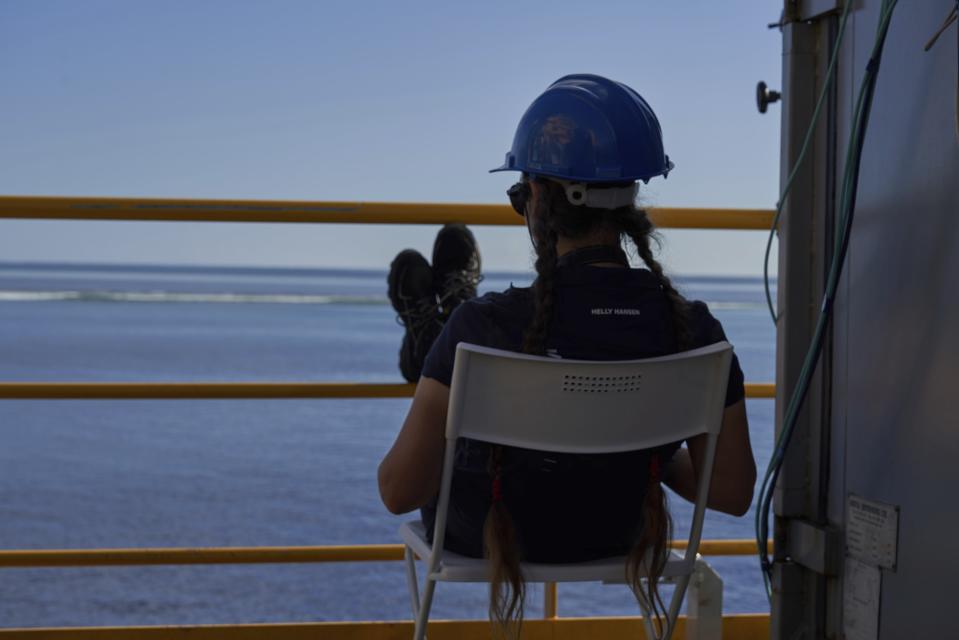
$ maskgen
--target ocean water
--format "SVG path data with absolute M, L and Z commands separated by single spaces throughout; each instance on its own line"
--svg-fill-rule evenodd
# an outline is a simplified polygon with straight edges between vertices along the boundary
M 375 468 L 395 436 L 410 401 L 404 399 L 363 400 L 111 401 L 0 401 L 0 548 L 175 547 L 395 543 L 402 518 L 388 514 L 378 499 Z M 0 264 L 0 381 L 278 381 L 285 380 L 400 381 L 396 356 L 402 332 L 385 297 L 385 271 Z M 184 624 L 283 621 L 404 619 L 410 615 L 402 563 L 8 569 L 0 571 L 0 626 Z M 774 379 L 774 331 L 765 308 L 761 280 L 751 278 L 677 277 L 686 296 L 706 301 L 735 345 L 748 382 Z M 760 574 L 754 558 L 710 558 L 724 581 L 725 612 L 768 611 Z M 638 609 L 623 586 L 560 585 L 560 615 L 633 615 Z M 440 585 L 433 610 L 436 618 L 485 618 L 487 593 L 483 585 Z M 748 400 L 750 431 L 758 465 L 763 469 L 772 445 L 773 401 Z M 740 519 L 709 512 L 705 538 L 752 538 L 752 513 Z M 482 291 L 529 284 L 530 273 L 487 274 Z M 673 497 L 677 536 L 688 523 L 689 507 Z M 526 613 L 541 616 L 541 592 L 533 588 Z

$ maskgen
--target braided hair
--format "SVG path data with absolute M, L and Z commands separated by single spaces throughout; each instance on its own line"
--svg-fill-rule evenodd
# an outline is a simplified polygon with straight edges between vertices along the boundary
M 630 207 L 631 211 L 622 216 L 622 233 L 630 238 L 643 262 L 656 277 L 667 299 L 670 309 L 677 351 L 686 351 L 690 345 L 691 339 L 689 327 L 689 314 L 688 303 L 675 288 L 671 281 L 666 275 L 660 263 L 655 259 L 650 245 L 652 241 L 661 249 L 661 241 L 646 211 L 635 207 Z
M 537 275 L 532 287 L 534 311 L 523 337 L 523 352 L 545 356 L 555 301 L 555 286 L 557 263 L 557 243 L 560 236 L 575 239 L 604 231 L 623 242 L 628 237 L 645 265 L 656 277 L 669 305 L 674 340 L 678 351 L 686 350 L 690 343 L 688 303 L 675 288 L 654 256 L 651 243 L 655 242 L 659 248 L 660 240 L 645 210 L 632 205 L 611 210 L 570 205 L 562 185 L 552 180 L 534 177 L 538 187 L 534 215 L 528 219 L 536 256 L 535 267 Z M 654 616 L 661 633 L 665 611 L 658 590 L 658 580 L 667 562 L 672 525 L 659 475 L 660 460 L 653 455 L 643 509 L 643 526 L 633 544 L 626 563 L 626 578 L 637 598 Z M 518 637 L 525 593 L 525 583 L 520 570 L 520 552 L 514 526 L 501 498 L 492 500 L 484 531 L 484 544 L 492 569 L 491 582 L 490 618 L 499 622 L 504 633 Z M 500 471 L 503 452 L 501 446 L 493 446 L 490 468 L 496 490 L 500 492 Z
M 533 219 L 531 233 L 534 239 L 537 257 L 535 264 L 537 276 L 532 286 L 534 297 L 534 314 L 524 333 L 523 342 L 524 354 L 546 355 L 546 339 L 555 301 L 555 279 L 557 264 L 557 244 L 559 234 L 550 216 L 538 216 Z M 549 206 L 543 191 L 540 198 L 544 205 Z M 538 210 L 545 210 L 542 206 Z

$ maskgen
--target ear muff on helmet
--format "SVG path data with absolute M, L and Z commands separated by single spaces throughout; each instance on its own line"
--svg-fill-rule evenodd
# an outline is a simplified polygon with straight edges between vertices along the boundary
M 504 164 L 491 171 L 519 171 L 576 183 L 593 184 L 637 181 L 668 174 L 674 165 L 664 153 L 661 128 L 655 114 L 643 98 L 627 85 L 597 75 L 579 74 L 561 77 L 536 98 L 521 118 Z

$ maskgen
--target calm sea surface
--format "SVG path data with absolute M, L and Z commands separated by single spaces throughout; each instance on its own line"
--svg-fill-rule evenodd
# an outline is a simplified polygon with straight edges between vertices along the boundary
M 375 467 L 395 436 L 409 400 L 187 401 L 0 401 L 0 548 L 173 547 L 395 543 L 402 518 L 389 515 L 378 500 Z M 35 265 L 0 264 L 0 381 L 233 381 L 237 380 L 398 381 L 397 352 L 402 332 L 385 297 L 385 271 Z M 0 626 L 181 624 L 409 618 L 405 576 L 400 563 L 352 564 L 3 570 L 0 574 Z M 774 331 L 763 302 L 761 280 L 748 278 L 680 277 L 677 282 L 688 297 L 705 300 L 722 323 L 742 362 L 747 381 L 774 380 Z M 725 580 L 724 609 L 728 612 L 768 611 L 757 563 L 751 558 L 710 559 Z M 634 600 L 622 586 L 561 585 L 560 615 L 618 615 L 638 613 Z M 434 611 L 437 618 L 485 618 L 487 593 L 483 585 L 440 585 Z M 762 469 L 772 447 L 772 400 L 752 400 L 748 403 L 752 442 Z M 740 519 L 710 512 L 705 525 L 705 538 L 752 538 L 752 513 Z M 481 288 L 488 291 L 529 284 L 531 274 L 490 274 Z M 679 531 L 688 521 L 689 508 L 676 497 L 672 504 Z M 530 616 L 541 615 L 541 593 L 534 590 L 527 609 Z

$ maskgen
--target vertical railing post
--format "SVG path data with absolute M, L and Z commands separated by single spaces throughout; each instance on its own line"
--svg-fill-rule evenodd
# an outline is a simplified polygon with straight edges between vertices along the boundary
M 557 583 L 553 582 L 546 582 L 544 585 L 544 619 L 554 619 L 558 618 L 558 598 Z

